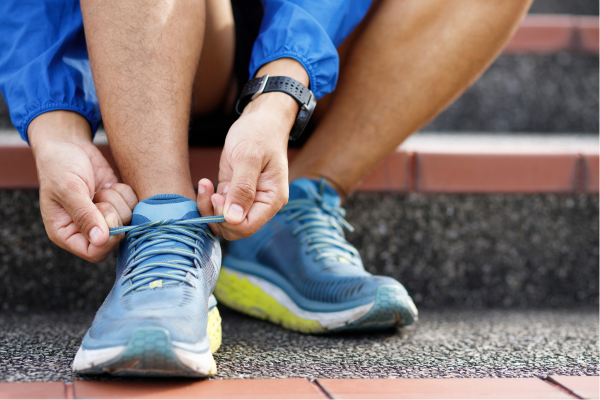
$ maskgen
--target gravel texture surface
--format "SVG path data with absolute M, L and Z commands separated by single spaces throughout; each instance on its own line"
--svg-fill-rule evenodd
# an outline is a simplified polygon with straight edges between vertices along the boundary
M 529 12 L 532 13 L 555 14 L 593 15 L 599 15 L 599 5 L 598 1 L 594 0 L 535 0 L 532 5 Z
M 498 58 L 479 80 L 456 101 L 422 130 L 426 131 L 442 131 L 531 132 L 598 133 L 599 127 L 598 122 L 599 96 L 598 56 L 563 52 L 555 55 L 504 55 Z
M 288 331 L 266 322 L 250 318 L 222 307 L 224 338 L 223 346 L 215 356 L 219 370 L 217 379 L 306 377 L 311 378 L 472 377 L 531 377 L 545 375 L 598 375 L 598 309 L 506 311 L 422 310 L 419 322 L 413 327 L 396 331 L 392 330 L 379 333 L 325 336 L 308 336 Z M 5 313 L 0 315 L 0 381 L 70 381 L 76 378 L 71 371 L 71 362 L 82 338 L 92 319 L 93 313 L 74 312 L 70 313 Z M 111 379 L 106 376 L 94 379 Z
M 403 196 L 390 194 L 356 193 L 347 200 L 347 219 L 357 229 L 347 237 L 359 249 L 367 269 L 373 273 L 392 276 L 405 285 L 417 305 L 433 308 L 451 305 L 473 307 L 562 307 L 583 304 L 597 305 L 599 276 L 598 257 L 598 196 L 522 195 L 428 195 L 414 194 Z
M 570 307 L 586 304 L 594 306 L 598 304 L 599 269 L 598 264 L 598 195 L 408 195 L 359 193 L 350 197 L 347 202 L 348 220 L 357 230 L 348 237 L 360 251 L 367 269 L 374 273 L 393 276 L 405 285 L 417 305 L 430 308 L 453 306 L 474 308 L 489 307 Z M 96 265 L 85 262 L 52 244 L 47 237 L 41 219 L 36 190 L 0 191 L 0 308 L 5 311 L 48 310 L 97 310 L 114 283 L 115 257 Z

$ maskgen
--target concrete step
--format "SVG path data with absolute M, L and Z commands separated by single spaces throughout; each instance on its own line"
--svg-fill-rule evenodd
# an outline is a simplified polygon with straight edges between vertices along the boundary
M 597 193 L 599 178 L 599 142 L 598 135 L 542 135 L 506 134 L 422 133 L 409 138 L 365 179 L 358 187 L 358 191 L 381 191 L 433 193 Z M 0 189 L 38 188 L 37 174 L 31 149 L 18 137 L 15 131 L 0 131 Z M 216 147 L 196 147 L 190 149 L 190 166 L 193 182 L 197 183 L 202 178 L 208 178 L 216 184 L 218 180 L 218 166 L 222 148 Z M 117 172 L 104 132 L 100 130 L 94 141 Z M 297 148 L 288 150 L 288 157 L 291 161 L 298 152 Z

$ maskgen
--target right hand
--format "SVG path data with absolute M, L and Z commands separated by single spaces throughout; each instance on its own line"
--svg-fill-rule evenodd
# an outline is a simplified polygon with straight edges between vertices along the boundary
M 60 247 L 90 262 L 96 263 L 104 260 L 123 238 L 125 234 L 109 236 L 109 229 L 130 223 L 133 209 L 138 202 L 137 197 L 130 186 L 118 182 L 116 175 L 102 154 L 92 142 L 89 124 L 83 117 L 78 114 L 66 111 L 54 111 L 37 116 L 29 126 L 28 133 L 36 164 L 40 186 L 40 205 L 43 221 L 49 238 Z

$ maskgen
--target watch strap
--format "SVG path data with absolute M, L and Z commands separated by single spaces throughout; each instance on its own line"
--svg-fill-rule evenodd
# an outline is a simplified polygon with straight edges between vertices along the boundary
M 305 86 L 300 82 L 290 77 L 280 76 L 271 77 L 268 75 L 253 79 L 247 82 L 236 105 L 236 111 L 240 115 L 248 103 L 264 93 L 275 92 L 282 92 L 287 94 L 296 100 L 300 107 L 295 121 L 290 132 L 289 140 L 293 141 L 297 139 L 305 129 L 316 106 L 316 99 L 313 93 Z
M 294 98 L 300 106 L 306 106 L 310 101 L 313 95 L 311 91 L 300 82 L 292 78 L 284 76 L 276 76 L 272 77 L 266 75 L 262 77 L 252 79 L 246 83 L 236 106 L 236 110 L 240 115 L 248 103 L 262 93 L 277 92 L 282 92 L 287 94 Z M 262 90 L 260 90 L 263 84 Z

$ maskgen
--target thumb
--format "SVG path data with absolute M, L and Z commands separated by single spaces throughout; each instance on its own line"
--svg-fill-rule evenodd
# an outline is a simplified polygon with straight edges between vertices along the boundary
M 241 223 L 245 218 L 254 202 L 257 188 L 257 184 L 262 168 L 260 159 L 252 158 L 244 158 L 234 165 L 232 169 L 233 171 L 231 183 L 225 187 L 223 194 L 226 194 L 224 210 L 224 216 L 228 223 L 237 224 Z
M 99 247 L 107 243 L 109 238 L 109 228 L 101 212 L 90 198 L 86 187 L 85 192 L 75 191 L 71 191 L 68 196 L 63 197 L 62 205 L 69 215 L 78 229 L 89 241 L 93 245 Z

